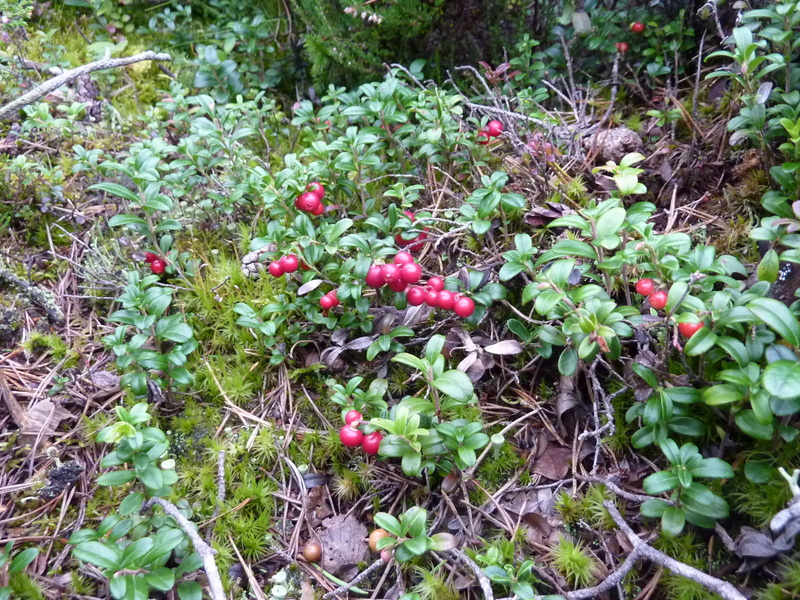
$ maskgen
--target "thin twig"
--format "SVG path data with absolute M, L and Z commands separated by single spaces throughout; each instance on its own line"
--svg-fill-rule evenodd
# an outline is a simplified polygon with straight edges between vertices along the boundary
M 369 567 L 359 574 L 352 580 L 348 583 L 324 595 L 322 600 L 327 600 L 341 594 L 349 591 L 352 587 L 356 586 L 386 563 L 382 558 L 379 558 L 370 565 Z
M 217 518 L 225 501 L 226 490 L 225 473 L 225 453 L 223 449 L 218 452 L 218 460 L 217 491 L 217 502 L 209 522 L 209 528 L 206 534 L 206 538 L 210 539 L 211 533 L 213 529 L 213 523 Z
M 208 582 L 209 590 L 212 600 L 226 600 L 220 574 L 214 559 L 216 551 L 207 544 L 200 536 L 194 524 L 189 521 L 183 516 L 175 505 L 161 498 L 155 497 L 147 501 L 142 508 L 142 512 L 149 510 L 155 504 L 161 506 L 165 513 L 173 518 L 191 540 L 195 550 L 201 558 Z
M 0 121 L 26 106 L 34 103 L 64 85 L 92 72 L 120 67 L 144 61 L 171 61 L 170 55 L 163 53 L 156 53 L 152 51 L 147 51 L 133 56 L 115 59 L 107 58 L 80 66 L 63 73 L 46 81 L 22 96 L 0 108 Z
M 449 551 L 450 555 L 457 559 L 470 569 L 474 574 L 483 592 L 485 600 L 494 600 L 493 594 L 490 581 L 479 566 L 467 556 L 464 552 L 459 549 L 453 549 Z

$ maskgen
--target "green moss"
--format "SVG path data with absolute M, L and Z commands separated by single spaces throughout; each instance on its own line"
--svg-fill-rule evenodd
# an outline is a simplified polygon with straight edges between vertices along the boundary
M 62 338 L 55 334 L 45 334 L 35 331 L 31 331 L 28 337 L 21 345 L 25 350 L 35 355 L 39 355 L 46 352 L 50 353 L 54 361 L 60 361 L 67 357 L 70 348 Z
M 478 479 L 485 488 L 490 492 L 494 492 L 511 478 L 515 473 L 523 468 L 526 462 L 524 457 L 520 454 L 515 446 L 508 441 L 498 448 L 493 448 L 477 469 L 476 474 Z

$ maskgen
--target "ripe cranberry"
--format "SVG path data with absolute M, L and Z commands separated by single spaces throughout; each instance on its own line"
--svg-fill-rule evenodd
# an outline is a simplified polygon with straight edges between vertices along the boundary
M 377 455 L 382 438 L 383 440 L 382 434 L 376 431 L 364 437 L 361 444 L 363 449 L 366 454 L 373 455 Z
M 426 294 L 425 290 L 423 288 L 415 286 L 408 289 L 406 293 L 406 297 L 408 302 L 411 306 L 419 306 L 425 302 Z
M 311 182 L 306 187 L 305 191 L 315 194 L 320 200 L 323 198 L 325 191 L 324 187 L 318 182 Z
M 648 278 L 644 278 L 637 281 L 635 285 L 635 289 L 637 293 L 646 297 L 653 293 L 656 287 L 655 283 L 652 279 Z
M 419 251 L 424 245 L 425 241 L 428 237 L 427 230 L 423 230 L 407 247 L 410 251 Z
M 279 277 L 283 275 L 284 271 L 282 266 L 279 261 L 273 261 L 268 265 L 268 270 L 271 275 L 275 277 Z
M 618 52 L 622 54 L 626 53 L 629 49 L 629 47 L 628 43 L 624 42 L 619 42 L 615 44 L 615 46 Z
M 690 339 L 696 332 L 705 327 L 705 323 L 701 322 L 696 323 L 692 322 L 679 323 L 678 328 L 680 332 L 685 338 Z
M 437 302 L 437 306 L 442 309 L 449 310 L 454 308 L 455 302 L 455 294 L 448 290 L 443 290 L 438 292 Z
M 401 280 L 393 281 L 388 283 L 389 288 L 396 292 L 403 292 L 408 288 L 408 283 L 400 279 Z
M 455 313 L 460 317 L 465 318 L 471 316 L 474 312 L 475 306 L 474 301 L 470 298 L 461 296 L 456 300 L 453 308 Z
M 503 123 L 497 120 L 491 120 L 487 125 L 485 130 L 490 137 L 496 137 L 503 133 L 504 129 Z
M 294 272 L 298 269 L 299 263 L 297 256 L 291 254 L 282 257 L 278 262 L 279 265 L 284 273 L 290 273 Z
M 630 28 L 633 33 L 640 34 L 644 32 L 646 28 L 645 24 L 644 24 L 640 22 L 635 22 L 630 25 Z
M 359 422 L 363 419 L 363 415 L 359 411 L 355 410 L 351 410 L 346 413 L 344 418 L 345 424 L 350 425 L 355 422 Z
M 435 276 L 428 279 L 427 284 L 429 286 L 436 291 L 440 291 L 444 289 L 444 281 L 439 277 Z
M 426 291 L 425 303 L 431 307 L 436 307 L 438 303 L 438 296 L 439 292 L 431 289 Z
M 164 274 L 166 265 L 165 261 L 157 258 L 150 263 L 151 273 L 159 275 Z
M 311 215 L 317 216 L 322 215 L 325 211 L 325 205 L 321 202 L 320 202 L 315 209 L 311 211 Z
M 328 310 L 332 308 L 336 305 L 337 301 L 336 299 L 327 294 L 323 296 L 319 300 L 320 305 L 324 310 Z
M 382 266 L 378 265 L 374 265 L 370 267 L 370 268 L 365 278 L 367 285 L 373 288 L 378 289 L 382 287 L 385 283 L 382 272 Z
M 158 255 L 155 254 L 151 252 L 146 252 L 145 255 L 145 262 L 150 263 L 151 263 L 156 260 L 158 260 Z
M 491 137 L 486 129 L 480 129 L 476 137 L 476 142 L 479 144 L 484 145 L 488 144 L 491 139 Z
M 335 289 L 325 294 L 333 300 L 333 305 L 334 307 L 340 305 L 340 301 L 338 299 L 337 294 L 337 290 Z
M 340 430 L 339 434 L 340 440 L 345 447 L 356 447 L 360 445 L 364 437 L 363 433 L 359 430 L 354 428 L 350 425 L 345 425 Z
M 650 295 L 648 299 L 652 307 L 657 310 L 661 310 L 664 309 L 667 303 L 668 295 L 666 291 L 662 290 L 654 292 Z
M 296 204 L 299 209 L 305 212 L 313 212 L 318 209 L 318 207 L 321 203 L 320 198 L 315 194 L 311 192 L 302 193 L 297 200 Z
M 415 263 L 405 264 L 401 269 L 401 278 L 405 283 L 414 284 L 419 282 L 422 274 L 422 269 L 420 265 Z
M 393 264 L 386 264 L 381 267 L 381 274 L 384 282 L 388 284 L 394 282 L 401 281 L 401 273 L 400 269 L 397 265 Z
M 400 251 L 394 256 L 393 263 L 401 267 L 407 264 L 411 264 L 415 263 L 415 259 L 409 252 L 405 251 Z

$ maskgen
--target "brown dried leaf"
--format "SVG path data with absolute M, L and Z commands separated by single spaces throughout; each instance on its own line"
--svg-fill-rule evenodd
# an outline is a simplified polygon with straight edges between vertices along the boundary
M 572 457 L 572 451 L 568 448 L 560 448 L 551 444 L 536 461 L 533 466 L 532 471 L 548 479 L 556 481 L 563 480 L 569 470 Z
M 362 350 L 367 348 L 377 339 L 373 336 L 364 336 L 355 339 L 349 342 L 344 347 L 351 350 Z
M 358 571 L 357 563 L 368 560 L 368 545 L 364 542 L 368 534 L 366 526 L 353 515 L 338 515 L 322 521 L 321 526 L 318 530 L 319 538 L 323 551 L 322 565 L 325 570 L 345 580 L 350 580 Z
M 512 355 L 521 353 L 523 349 L 522 345 L 518 342 L 514 340 L 504 340 L 485 347 L 484 350 L 490 353 L 500 355 Z
M 21 429 L 22 436 L 30 436 L 37 437 L 41 435 L 46 437 L 54 435 L 61 421 L 73 417 L 71 413 L 65 409 L 55 404 L 52 400 L 48 398 L 40 401 L 28 408 L 27 415 Z
M 96 371 L 91 374 L 91 381 L 95 387 L 104 390 L 110 390 L 118 388 L 120 379 L 118 375 L 111 373 L 105 370 Z

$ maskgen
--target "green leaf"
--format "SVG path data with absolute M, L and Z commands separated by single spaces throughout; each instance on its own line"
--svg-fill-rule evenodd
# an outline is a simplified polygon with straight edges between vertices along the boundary
M 578 356 L 577 351 L 573 348 L 568 348 L 563 351 L 559 357 L 558 364 L 558 369 L 560 374 L 567 377 L 572 376 L 576 371 L 578 364 Z
M 756 439 L 771 440 L 774 430 L 772 424 L 765 425 L 760 423 L 753 410 L 745 410 L 736 414 L 735 421 L 740 430 L 748 435 Z
M 411 537 L 418 537 L 424 535 L 426 531 L 427 517 L 427 510 L 417 506 L 410 508 L 402 517 L 401 521 L 405 534 Z
M 662 518 L 662 530 L 665 536 L 670 538 L 679 535 L 682 531 L 685 525 L 685 515 L 683 510 L 677 507 L 669 507 L 664 512 Z
M 762 321 L 792 345 L 795 346 L 800 346 L 800 325 L 794 315 L 784 303 L 778 300 L 770 298 L 758 298 L 751 301 L 747 304 L 747 308 Z
M 732 478 L 734 475 L 732 468 L 727 462 L 721 459 L 712 457 L 703 459 L 699 465 L 690 469 L 693 476 L 711 478 Z
M 144 500 L 144 494 L 140 492 L 136 492 L 128 495 L 120 504 L 118 511 L 121 515 L 125 516 L 131 514 L 137 510 L 138 510 Z
M 703 400 L 707 405 L 716 406 L 728 404 L 741 400 L 743 397 L 743 391 L 739 386 L 731 384 L 717 384 L 704 389 L 702 393 Z
M 398 538 L 403 536 L 403 529 L 401 526 L 399 521 L 393 516 L 387 513 L 381 512 L 374 515 L 373 520 L 380 528 L 384 529 L 393 536 Z
M 663 515 L 670 506 L 667 502 L 661 499 L 651 499 L 646 501 L 641 505 L 640 510 L 641 514 L 647 517 L 656 518 L 662 517 Z
M 97 483 L 102 486 L 112 486 L 125 484 L 135 479 L 136 473 L 131 470 L 120 470 L 107 473 L 102 475 L 97 479 Z
M 703 328 L 694 333 L 694 334 L 687 342 L 685 346 L 685 353 L 689 356 L 697 356 L 706 353 L 714 346 L 717 341 L 718 336 L 706 327 Z
M 621 207 L 617 207 L 606 211 L 597 221 L 595 225 L 596 237 L 599 238 L 615 235 L 619 232 L 620 228 L 624 222 L 626 215 L 625 209 Z
M 185 342 L 193 337 L 193 332 L 190 326 L 182 321 L 184 315 L 176 314 L 161 319 L 157 322 L 155 328 L 156 336 L 160 339 L 165 339 L 179 343 Z
M 112 227 L 125 226 L 132 225 L 147 228 L 147 222 L 143 218 L 127 214 L 119 214 L 109 218 L 109 226 Z
M 438 533 L 431 536 L 432 543 L 430 549 L 434 551 L 445 551 L 457 547 L 457 540 L 452 534 L 446 533 Z
M 447 370 L 432 382 L 433 386 L 444 394 L 461 402 L 466 402 L 472 398 L 474 394 L 474 389 L 471 380 L 464 372 L 456 370 Z
M 134 192 L 119 184 L 108 182 L 104 182 L 89 186 L 87 190 L 98 190 L 106 192 L 112 195 L 117 196 L 137 204 L 141 201 L 140 197 Z
M 420 555 L 424 553 L 428 550 L 428 543 L 427 537 L 423 535 L 423 536 L 412 538 L 405 541 L 402 545 L 406 549 L 410 552 L 415 555 Z
M 27 548 L 19 552 L 12 560 L 8 571 L 9 575 L 14 575 L 21 572 L 36 558 L 39 553 L 39 549 L 35 547 Z
M 800 398 L 800 362 L 785 360 L 778 360 L 768 365 L 764 370 L 762 376 L 762 382 L 765 389 L 772 395 L 784 400 L 789 400 Z
M 179 600 L 202 600 L 202 589 L 199 583 L 195 581 L 185 581 L 178 584 L 177 589 Z
M 645 490 L 648 494 L 658 494 L 675 488 L 679 486 L 679 481 L 677 475 L 670 471 L 661 471 L 652 474 L 643 480 L 643 486 Z
M 688 509 L 701 515 L 713 518 L 719 519 L 727 517 L 729 513 L 729 508 L 727 502 L 713 492 L 704 485 L 694 482 L 691 486 L 684 488 L 681 497 L 684 504 Z
M 777 251 L 773 249 L 769 249 L 763 257 L 757 268 L 757 276 L 759 281 L 766 281 L 774 284 L 778 277 L 780 265 L 780 261 Z
M 120 558 L 119 549 L 115 546 L 95 541 L 88 541 L 77 545 L 73 551 L 73 556 L 81 560 L 105 569 L 116 569 Z
M 165 567 L 158 567 L 145 575 L 145 579 L 150 586 L 161 591 L 168 591 L 174 586 L 175 580 L 174 573 L 172 569 Z

